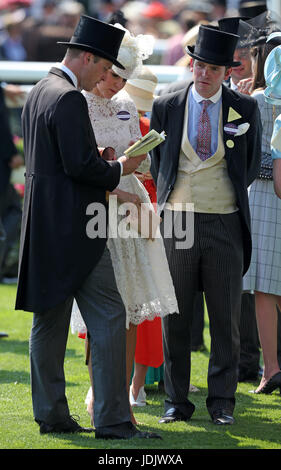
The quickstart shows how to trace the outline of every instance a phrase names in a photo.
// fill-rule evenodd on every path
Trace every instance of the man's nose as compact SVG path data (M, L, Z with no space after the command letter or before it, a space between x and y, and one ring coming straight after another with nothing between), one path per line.
M208 74L208 70L205 66L205 68L204 69L203 67L202 74L205 78Z

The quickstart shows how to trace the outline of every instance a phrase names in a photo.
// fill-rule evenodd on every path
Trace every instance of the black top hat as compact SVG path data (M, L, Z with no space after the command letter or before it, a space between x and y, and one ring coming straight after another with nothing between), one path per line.
M220 30L238 35L239 37L236 47L236 49L241 48L250 47L251 45L252 38L256 38L257 34L257 30L250 24L248 23L249 17L230 17L228 18L223 18L218 20L219 28Z
M260 46L266 43L269 35L274 32L281 30L281 20L280 16L276 13L272 11L266 11L249 20L248 23L256 30L256 34L251 42L251 46ZM281 44L276 37L276 40L269 41L273 44L278 45Z
M250 19L249 17L241 17L238 16L234 17L225 17L218 20L219 30L239 35L240 36L238 32L239 28L239 24L240 20L244 21L244 22Z
M118 53L125 31L112 25L93 18L86 15L82 15L70 40L70 42L58 42L58 44L66 45L69 47L73 47L88 51L100 57L107 59L119 68L124 69L124 66L117 61Z
M247 16L254 17L262 13L267 10L267 1L265 0L242 0L240 1L239 10L239 14Z
M240 65L240 62L233 62L233 56L239 36L234 34L222 31L215 27L210 28L210 27L200 24L198 36L195 46L187 46L185 51L193 58L208 63L221 66L232 66L234 67Z

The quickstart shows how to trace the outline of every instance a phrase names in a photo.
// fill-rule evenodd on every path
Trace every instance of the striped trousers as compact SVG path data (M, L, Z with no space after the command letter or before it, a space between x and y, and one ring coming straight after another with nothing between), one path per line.
M175 406L190 418L195 406L188 400L191 363L191 330L194 301L197 291L204 290L209 318L211 345L208 373L208 395L206 401L207 409L211 415L215 410L223 408L233 411L235 404L235 393L237 385L240 348L239 333L239 325L241 310L242 278L243 266L243 248L241 224L238 212L230 214L216 214L194 213L194 243L189 249L181 249L177 244L177 237L173 229L170 237L162 231L171 274L174 284L179 307L179 315L169 315L163 319L163 340L165 361L164 372L165 389L168 396L165 402L165 410ZM184 229L188 221L186 213L181 212ZM164 210L163 222L167 215Z

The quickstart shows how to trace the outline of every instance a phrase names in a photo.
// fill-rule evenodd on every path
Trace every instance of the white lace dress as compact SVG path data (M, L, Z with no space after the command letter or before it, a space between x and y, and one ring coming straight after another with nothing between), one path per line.
M137 325L148 319L152 320L157 316L163 317L168 314L178 312L178 306L165 252L163 241L161 236L152 241L139 237L135 238L109 237L107 244L111 255L117 286L125 306L126 312L126 325L127 329L130 323ZM141 137L138 114L135 105L126 92L122 91L115 95L111 100L99 97L91 93L83 92L88 104L90 117L98 146L103 147L109 146L114 148L118 157L122 155L132 139L136 140ZM135 175L127 175L121 177L118 189L138 195L143 202L151 205L149 196L145 188ZM71 323L72 332L78 331L83 332L85 326L76 303L74 301ZM138 166L138 172L146 173L150 167L150 156Z

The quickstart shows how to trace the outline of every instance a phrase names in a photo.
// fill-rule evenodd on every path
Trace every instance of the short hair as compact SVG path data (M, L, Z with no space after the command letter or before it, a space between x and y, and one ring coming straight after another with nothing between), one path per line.
M78 57L81 53L86 52L90 52L94 57L94 63L98 63L101 58L101 57L96 55L90 51L86 51L85 49L74 47L69 47L66 52L66 56L70 59L74 59Z

